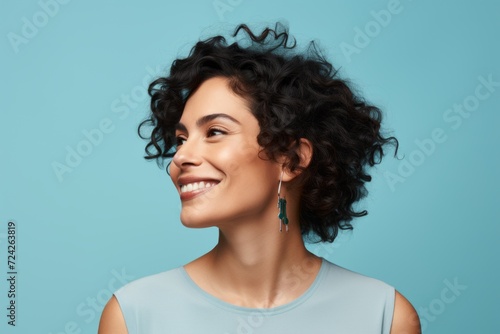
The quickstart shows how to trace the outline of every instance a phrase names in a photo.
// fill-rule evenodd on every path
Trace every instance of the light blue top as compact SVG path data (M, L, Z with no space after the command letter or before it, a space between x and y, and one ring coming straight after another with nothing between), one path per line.
M139 279L124 286L115 293L125 319L129 334L145 334L168 333L183 334L187 333L222 334L292 334L296 333L363 334L389 334L394 310L395 289L383 282L345 269L323 259L320 270L312 285L297 299L284 305L267 309L240 307L225 302L209 294L197 286L182 267Z

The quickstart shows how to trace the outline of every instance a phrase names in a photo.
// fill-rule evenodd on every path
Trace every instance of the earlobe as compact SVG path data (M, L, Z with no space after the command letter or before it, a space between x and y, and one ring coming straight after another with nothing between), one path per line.
M300 138L299 145L297 149L297 153L300 160L299 167L292 171L288 168L286 168L286 164L283 165L284 174L283 177L283 181L287 182L292 180L296 177L301 174L302 171L308 167L311 161L313 153L313 148L312 144L309 140L305 138Z

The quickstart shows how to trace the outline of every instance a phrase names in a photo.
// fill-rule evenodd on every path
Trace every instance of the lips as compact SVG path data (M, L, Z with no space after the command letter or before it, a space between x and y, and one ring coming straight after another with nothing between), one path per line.
M194 191L206 189L214 186L219 182L209 181L202 181L198 182L195 182L180 186L181 193L189 192Z
M220 182L219 180L211 179L206 179L190 177L180 177L178 182L180 193L181 200L188 200L193 198L201 194L208 192Z

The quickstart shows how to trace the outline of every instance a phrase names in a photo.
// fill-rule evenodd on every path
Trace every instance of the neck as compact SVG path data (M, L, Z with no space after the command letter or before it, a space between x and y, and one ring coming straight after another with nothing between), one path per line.
M300 296L313 283L322 261L312 254L305 248L298 224L291 225L288 232L279 232L279 221L275 215L276 224L268 224L264 227L256 228L255 224L238 224L237 228L224 227L219 229L219 241L214 249L198 260L200 265L198 271L193 270L192 277L204 290L232 304L249 307L270 308L290 302Z

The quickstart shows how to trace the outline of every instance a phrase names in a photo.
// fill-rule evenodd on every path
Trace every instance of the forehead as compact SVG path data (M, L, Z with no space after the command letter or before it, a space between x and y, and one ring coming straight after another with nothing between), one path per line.
M183 113L180 122L184 124L190 121L195 121L199 118L209 114L227 114L237 119L243 123L250 118L255 118L251 112L248 101L242 97L233 92L229 85L229 79L221 77L215 77L205 80L188 99L185 105Z

